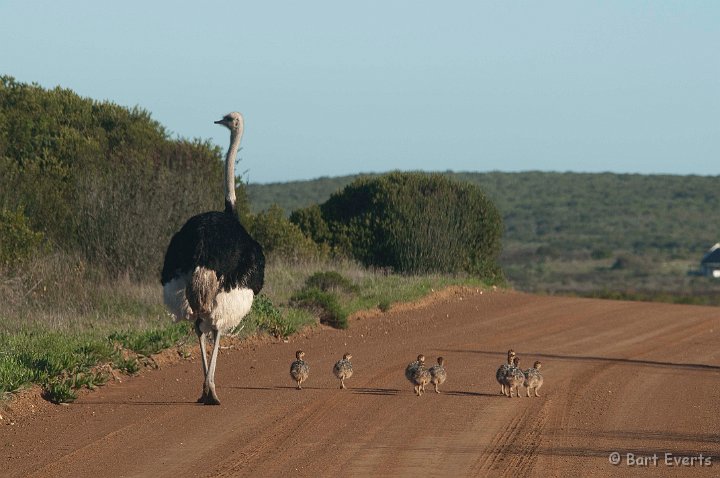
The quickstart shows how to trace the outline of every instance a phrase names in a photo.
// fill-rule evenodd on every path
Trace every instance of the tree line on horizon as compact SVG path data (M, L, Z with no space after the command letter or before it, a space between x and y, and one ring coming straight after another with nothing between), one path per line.
M714 226L720 218L720 176L687 176L599 173L543 172L535 171L506 173L497 171L484 173L446 171L439 174L455 180L479 186L498 208L504 223L504 239L510 243L535 244L542 256L576 258L609 256L616 249L641 254L662 253L675 258L700 254L720 239L720 228ZM335 192L361 178L376 178L378 174L361 174L282 183L247 184L247 192L253 212L259 212L273 204L290 214L295 210L323 203Z

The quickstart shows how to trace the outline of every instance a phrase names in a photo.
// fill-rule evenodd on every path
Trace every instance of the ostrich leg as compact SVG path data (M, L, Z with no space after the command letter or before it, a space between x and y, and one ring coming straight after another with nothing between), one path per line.
M200 320L198 319L195 323L195 332L198 337L200 345L202 361L203 375L204 379L203 390L201 397L196 401L199 403L205 403L208 392L206 384L207 383L206 379L208 372L207 358L206 345L206 339L205 334L201 332L200 327Z
M219 405L220 403L215 390L215 385L214 378L221 334L219 330L215 330L214 345L212 355L210 359L209 367L205 382L204 391L207 390L204 403L208 405Z

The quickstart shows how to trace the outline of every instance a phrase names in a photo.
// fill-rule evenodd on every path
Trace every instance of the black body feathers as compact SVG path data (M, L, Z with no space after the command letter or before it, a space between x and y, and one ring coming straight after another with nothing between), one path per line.
M191 217L172 238L166 253L160 281L163 285L182 274L192 274L196 267L200 266L215 272L221 290L228 291L234 288L241 287L251 289L256 296L263 287L265 258L261 247L248 233L240 223L234 211L208 212Z

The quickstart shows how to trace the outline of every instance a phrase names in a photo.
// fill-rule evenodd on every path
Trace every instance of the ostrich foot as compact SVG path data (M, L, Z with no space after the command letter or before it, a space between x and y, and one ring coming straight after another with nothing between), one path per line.
M205 384L203 384L203 390L201 396L197 399L196 403L206 403L206 401L209 395L209 387Z
M211 387L208 392L203 394L204 398L203 403L206 405L220 405L220 401L215 391L214 387Z
M217 397L215 397L211 396L207 397L204 403L206 405L220 405L220 402L218 398Z
M216 394L207 394L203 393L203 394L199 399L198 397L197 403L200 403L206 405L220 405L220 402Z

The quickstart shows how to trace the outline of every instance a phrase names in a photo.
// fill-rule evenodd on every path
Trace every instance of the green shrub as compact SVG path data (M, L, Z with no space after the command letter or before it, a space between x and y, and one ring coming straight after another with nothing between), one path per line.
M136 357L124 357L119 353L113 361L113 366L124 373L131 375L138 373L140 369L140 363Z
M60 379L44 384L42 397L47 400L57 404L62 403L70 403L77 399L77 395L74 390L71 380L65 379Z
M290 304L295 307L299 307L308 309L318 314L320 319L321 323L325 323L333 327L343 329L348 327L347 320L347 314L343 309L338 299L337 295L331 292L327 292L317 288L305 288L292 295L290 300Z
M386 312L390 310L392 304L391 303L389 300L383 300L379 302L378 307L382 312Z
M330 245L332 242L332 235L328 225L324 218L319 205L315 204L306 208L293 211L290 216L290 221L298 226L307 236L312 238L317 244L326 244Z
M268 210L247 218L249 233L262 245L264 253L270 258L275 258L290 262L314 259L322 254L321 250L315 242L304 235L299 227L288 220L280 207L273 206Z
M39 232L33 231L29 224L28 218L19 209L13 212L0 207L0 266L12 266L28 258L40 250L43 240L43 234Z
M342 276L339 272L333 271L323 271L314 273L306 279L305 287L309 289L316 288L326 292L329 291L336 291L340 290L352 292L356 291L357 287L352 284L348 279Z
M98 386L104 385L107 381L109 377L107 373L101 372L93 373L95 372L88 372L86 373L80 373L76 374L73 380L73 387L77 389L84 387L90 389L94 389Z
M248 322L255 325L256 329L269 334L275 337L282 338L289 336L296 331L295 324L285 319L281 310L274 305L269 297L263 294L260 294L254 299L251 311L248 316L239 327L243 329Z
M477 186L458 182L438 174L404 173L393 173L383 176L359 179L333 195L319 207L322 219L317 218L317 211L311 208L294 213L290 218L317 242L327 242L331 248L346 252L367 266L388 267L402 273L449 273L465 272L496 282L502 281L502 273L497 263L501 245L502 221L496 208Z

